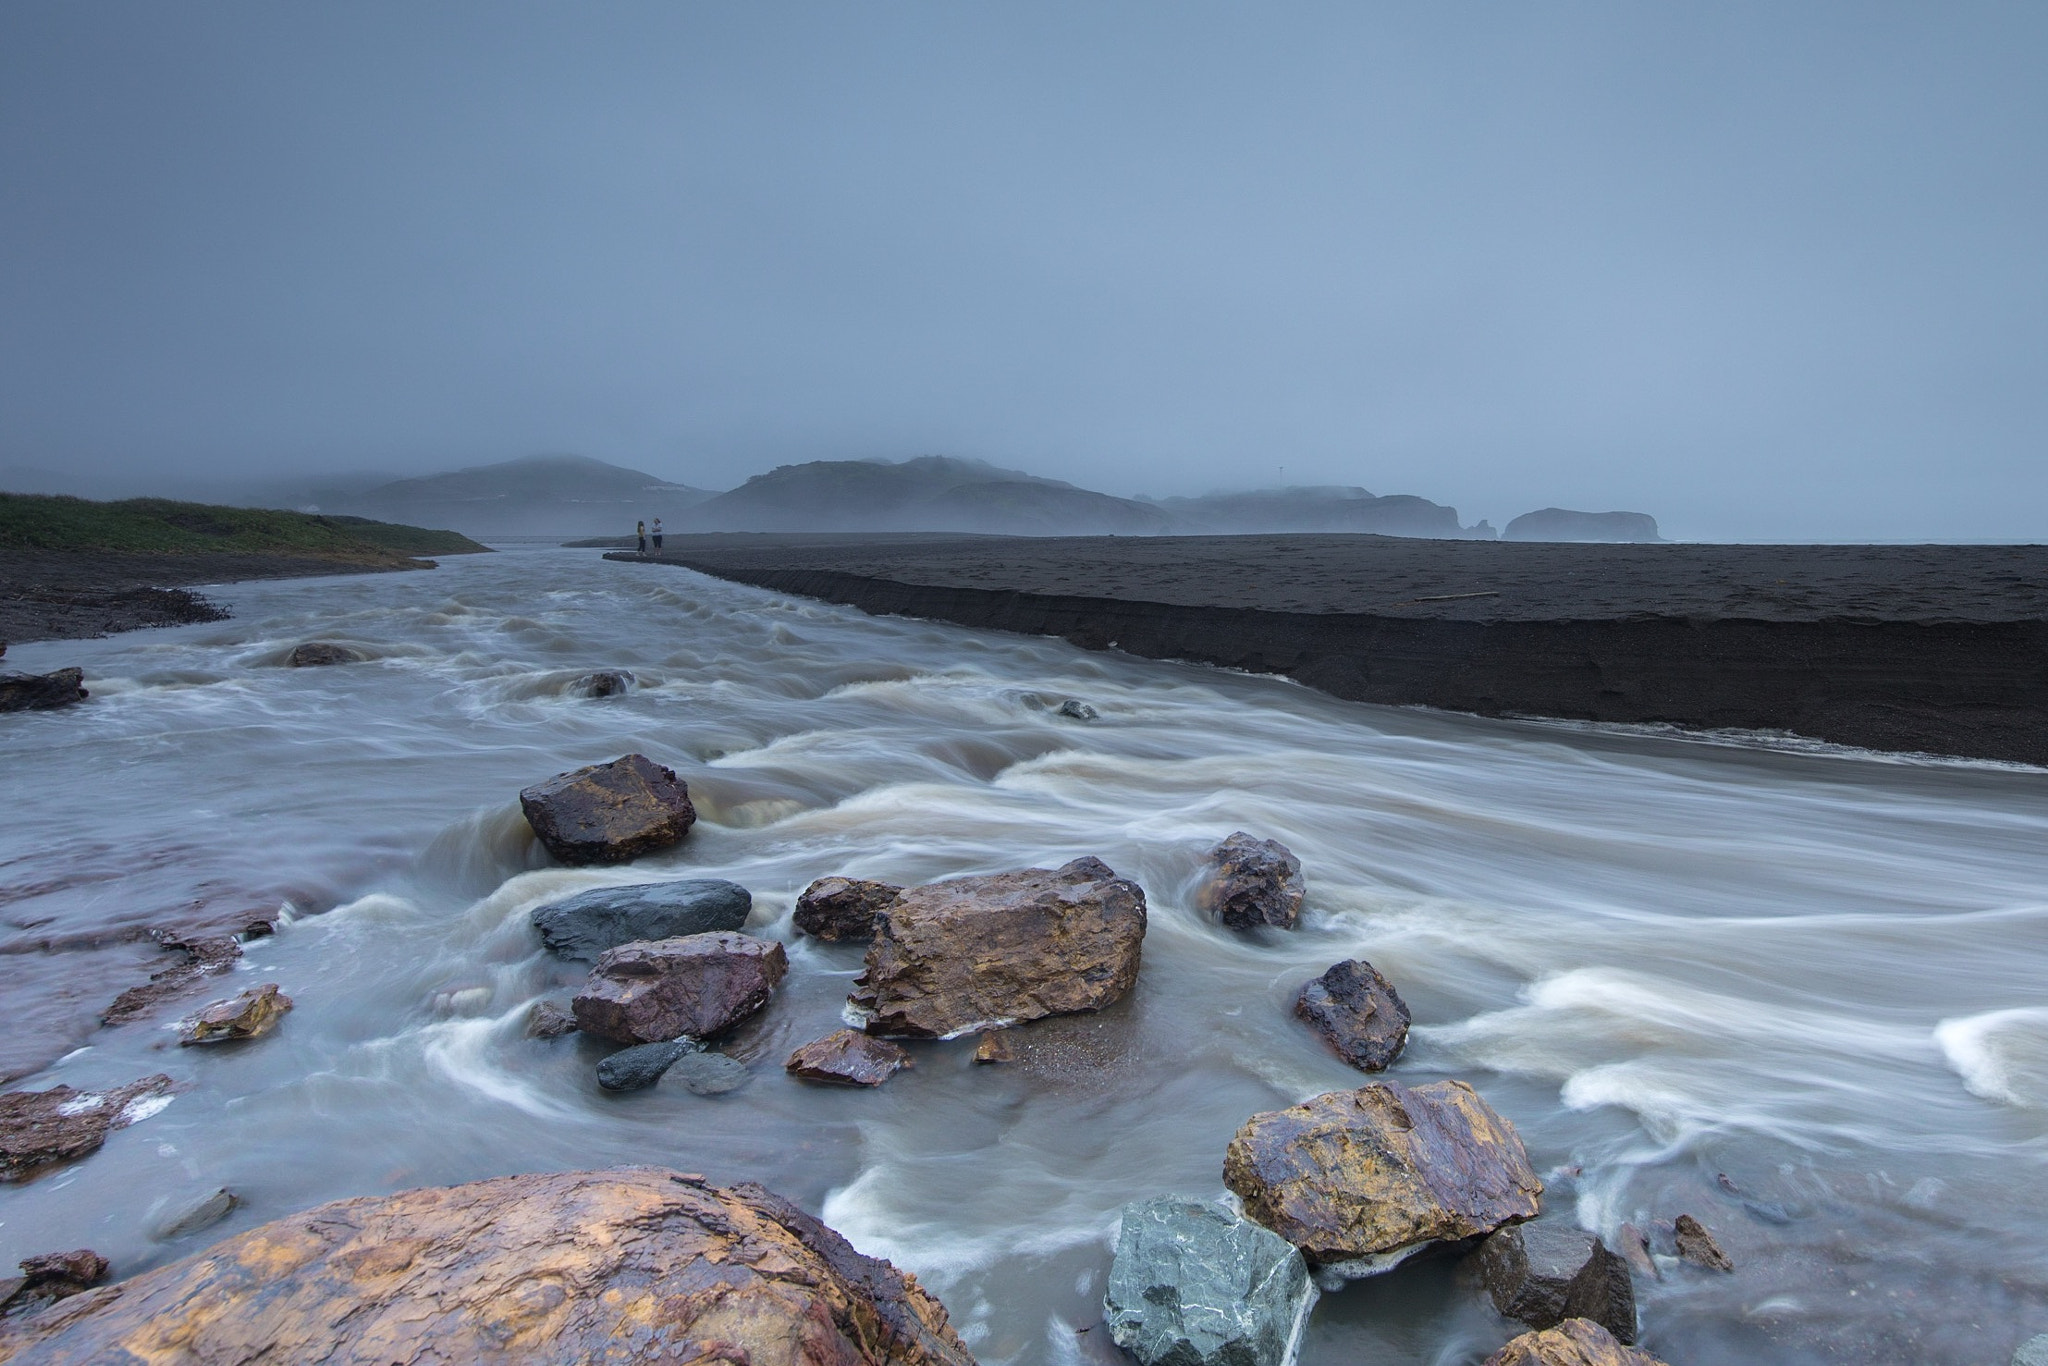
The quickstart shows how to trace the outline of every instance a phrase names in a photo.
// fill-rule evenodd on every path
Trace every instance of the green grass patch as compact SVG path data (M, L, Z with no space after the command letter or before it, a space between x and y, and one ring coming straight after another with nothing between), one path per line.
M333 560L364 564L399 564L412 557L483 552L487 548L458 533L374 521L362 518L200 504L148 498L103 503L71 497L0 493L0 550L144 554L249 553Z

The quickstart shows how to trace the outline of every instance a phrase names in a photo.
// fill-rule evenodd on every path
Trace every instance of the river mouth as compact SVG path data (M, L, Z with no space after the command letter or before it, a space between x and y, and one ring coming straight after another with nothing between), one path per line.
M15 1086L110 1085L164 1070L183 1086L174 1102L71 1168L0 1193L0 1259L91 1245L128 1275L269 1219L330 1199L521 1171L649 1162L769 1185L934 1289L983 1363L1111 1362L1099 1304L1119 1206L1152 1195L1218 1196L1224 1145L1245 1116L1363 1081L1290 1016L1294 989L1342 957L1369 958L1404 994L1417 1023L1399 1079L1464 1078L1520 1129L1555 1208L1604 1233L1694 1213L1738 1262L1733 1276L1672 1264L1638 1283L1647 1345L1672 1362L1990 1362L2048 1324L2048 792L2039 772L1475 720L1343 703L1291 684L853 612L669 570L657 575L575 551L513 550L420 574L243 584L213 591L233 620L101 640L14 646L11 668L85 667L94 699L79 709L3 719L0 904ZM970 1040L913 1045L917 1065L871 1093L803 1085L781 1071L790 1050L837 1027L860 950L796 936L788 917L803 885L829 873L905 882L1065 862L1089 853L1145 887L1152 912L1138 987L1111 1011L1037 1024L1020 1063L977 1068ZM725 1044L754 1074L732 1094L601 1093L593 1042L525 1038L526 1008L582 976L543 953L526 920L536 905L598 885L676 876L731 877L755 895L750 930L788 943L792 972L772 1005ZM161 1019L102 1031L91 1024L113 995L151 970L153 949L120 936L156 922L283 910L220 991L276 980L298 1006L272 1038L222 1051L179 1050ZM681 850L620 871L550 866L517 813L521 785L632 750L676 767L702 816ZM1474 1362L1511 1334L1453 1257L1430 1257L1324 1297L1304 1334L1303 1363ZM1234 935L1193 907L1203 850L1237 828L1285 841L1303 860L1310 902L1298 932ZM225 1222L179 1241L151 1239L165 1208L223 1185L245 1201ZM283 655L314 638L360 648L365 663L291 670ZM623 696L583 697L575 681L596 668L634 674ZM1099 711L1091 723L1057 713L1069 696Z

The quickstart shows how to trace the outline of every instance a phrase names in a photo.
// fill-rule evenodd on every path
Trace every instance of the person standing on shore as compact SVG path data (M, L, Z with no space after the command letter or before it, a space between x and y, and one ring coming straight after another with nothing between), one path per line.
M642 520L636 523L636 532L638 543L638 553L645 555L648 548L646 521Z
M661 519L657 517L653 522L652 531L652 544L654 553L658 555L661 553L663 541L663 531Z

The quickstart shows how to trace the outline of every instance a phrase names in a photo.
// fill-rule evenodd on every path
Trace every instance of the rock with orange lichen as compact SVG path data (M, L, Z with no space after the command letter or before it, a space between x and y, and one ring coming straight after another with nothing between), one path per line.
M864 1256L815 1219L755 1184L718 1188L666 1169L629 1167L587 1172L521 1175L335 1203L279 1220L127 1281L87 1292L0 1328L0 1361L19 1363L175 1361L190 1366L297 1360L384 1366L551 1361L769 1366L974 1366L937 1300L887 1262Z
M1606 1329L1586 1319L1571 1318L1551 1329L1519 1335L1487 1359L1483 1366L1667 1366L1661 1360L1640 1349L1623 1345Z

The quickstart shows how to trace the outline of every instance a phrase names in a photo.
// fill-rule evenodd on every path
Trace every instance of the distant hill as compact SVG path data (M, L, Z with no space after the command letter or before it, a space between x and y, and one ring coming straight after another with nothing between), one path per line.
M456 532L385 523L358 518L202 504L150 498L98 503L74 497L0 493L0 551L181 555L236 553L289 556L371 567L411 567L416 557L487 552L487 548Z
M1156 507L977 461L929 455L897 463L873 461L822 461L779 467L694 508L676 524L679 529L745 531L954 531L1028 535L1154 534L1172 529L1170 518Z
M340 497L333 505L322 503L319 509L454 528L472 536L629 534L637 520L659 518L674 522L713 493L581 456L537 456L459 470L451 473L400 480Z
M1234 533L1353 532L1425 538L1492 538L1492 529L1483 523L1470 529L1460 526L1456 509L1410 495L1376 496L1357 486L1299 486L1234 493L1215 493L1196 498L1174 497L1155 504L1185 530Z
M1655 519L1648 514L1620 511L1594 513L1555 508L1548 508L1518 516L1508 523L1502 534L1507 540L1566 542L1658 542L1662 540Z

